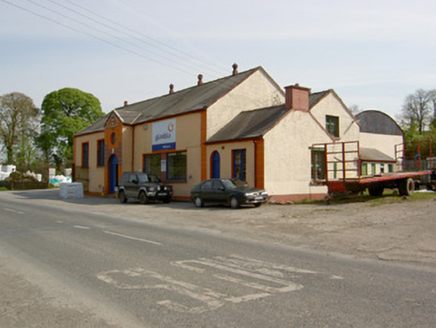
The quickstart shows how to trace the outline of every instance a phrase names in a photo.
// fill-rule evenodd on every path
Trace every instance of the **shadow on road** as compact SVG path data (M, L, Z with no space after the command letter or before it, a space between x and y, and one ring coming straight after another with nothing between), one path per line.
M116 199L114 195L103 196L105 197L97 196L85 195L84 198L72 199L61 199L59 193L59 189L43 189L39 190L17 191L9 191L13 194L23 198L23 199L36 200L47 200L72 204L76 204L92 206L117 205L121 208L131 206L139 206L147 208L159 208L164 207L176 210L187 210L210 211L234 211L234 209L220 205L207 205L201 208L197 208L189 200L175 200L167 204L159 202L155 203L151 202L145 205L140 204L139 201L133 200L129 200L129 202L125 204L121 204L118 199ZM235 210L256 210L256 208L249 206L244 206Z

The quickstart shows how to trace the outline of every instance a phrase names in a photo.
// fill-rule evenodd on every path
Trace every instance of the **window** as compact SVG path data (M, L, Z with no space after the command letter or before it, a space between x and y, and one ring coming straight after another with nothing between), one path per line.
M136 174L131 174L129 177L129 181L127 182L132 183L138 183L138 179Z
M392 164L388 164L388 172L391 173L393 172L393 165Z
M371 164L372 172L373 175L376 174L376 164L374 163Z
M172 153L167 153L167 180L172 181L186 181L187 177L187 156L186 152L176 152Z
M242 181L246 181L246 151L245 149L242 149L238 150L233 150L233 178L238 179Z
M326 115L326 129L329 133L331 135L335 137L339 137L339 117Z
M144 162L143 172L148 173L154 174L159 177L160 177L161 171L161 154L154 154L150 155L144 155Z
M218 190L222 188L224 188L224 186L221 181L217 180L213 181L212 189L213 188L214 190Z
M203 190L213 189L212 188L212 181L210 180L205 181L202 185L201 188Z
M103 139L97 141L97 166L105 166L104 154L104 150L105 144Z
M82 167L89 167L89 143L85 142L87 143L82 143Z
M361 175L368 175L368 164L366 163L362 163L362 171Z
M314 148L312 154L313 152L312 165L312 179L315 180L321 180L325 179L325 153L324 149L320 149Z

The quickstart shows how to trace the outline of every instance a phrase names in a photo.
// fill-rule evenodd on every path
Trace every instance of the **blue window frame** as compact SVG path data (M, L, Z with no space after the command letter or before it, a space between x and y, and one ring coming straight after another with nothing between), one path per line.
M89 143L87 142L82 144L82 167L89 167Z
M233 178L243 181L246 181L246 149L239 149L237 150L233 150L233 157L232 155L233 161Z
M105 166L104 153L105 144L104 139L97 141L97 166L101 166L99 167Z

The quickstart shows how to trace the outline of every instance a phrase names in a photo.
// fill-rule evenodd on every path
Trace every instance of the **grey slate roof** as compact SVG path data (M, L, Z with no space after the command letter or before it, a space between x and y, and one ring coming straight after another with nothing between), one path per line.
M131 125L157 119L176 115L207 108L226 94L255 72L264 68L258 67L250 70L209 82L204 83L199 86L198 85L169 94L114 109L125 124ZM94 132L103 131L107 116L105 116L90 126L76 134L76 136Z
M309 106L310 110L314 106L324 97L332 91L330 88L329 90L327 90L315 93L311 93L309 99Z
M258 137L263 135L273 127L288 111L286 110L284 105L280 105L278 106L242 112L215 134L206 141L211 142L227 141L232 140L245 139Z
M362 132L380 134L391 135L395 135L402 136L403 132L397 123L391 117L384 113L376 110L368 110L356 114L356 118L360 123L360 131Z
M365 161L384 162L395 162L395 159L391 157L376 149L371 148L367 148L361 147L360 150L360 156L361 160Z
M272 107L242 112L215 134L206 141L210 143L224 141L253 138L262 136L267 132L288 112L284 105L280 105ZM311 94L309 98L309 108L311 108L320 101L324 97L332 90L327 90L320 92Z
M111 113L108 113L89 126L82 130L76 133L75 136L84 135L90 133L101 131L104 131L104 126L110 114Z

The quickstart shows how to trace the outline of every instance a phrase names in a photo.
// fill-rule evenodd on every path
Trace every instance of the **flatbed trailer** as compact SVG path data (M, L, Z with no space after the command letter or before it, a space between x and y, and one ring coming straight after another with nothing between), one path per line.
M436 144L429 139L420 141L410 142L406 144L400 144L396 145L396 153L401 155L403 171L416 171L427 170L432 172L429 176L422 176L417 183L418 186L425 186L429 190L436 190Z
M334 196L338 194L356 194L364 191L368 189L369 194L373 196L382 196L384 189L398 189L400 195L405 196L412 195L415 188L415 181L432 174L431 170L408 172L398 171L367 175L369 174L362 175L362 165L364 161L360 155L360 148L358 140L350 142L346 142L315 144L312 147L312 175L314 184L323 185L327 185L329 196ZM317 171L316 157L320 158L320 153L322 157L322 164L324 167L321 176ZM400 159L396 158L395 167L400 169L403 167ZM318 156L314 153L318 151Z
M368 189L369 194L373 196L382 196L384 189L398 189L400 195L405 196L412 195L415 188L415 179L420 178L426 175L430 175L431 171L422 171L420 172L408 172L386 173L382 175L378 175L371 177L367 177L355 180L349 179L345 180L333 180L325 181L323 184L327 185L329 194L342 193L350 192L351 193L355 193L362 192Z

